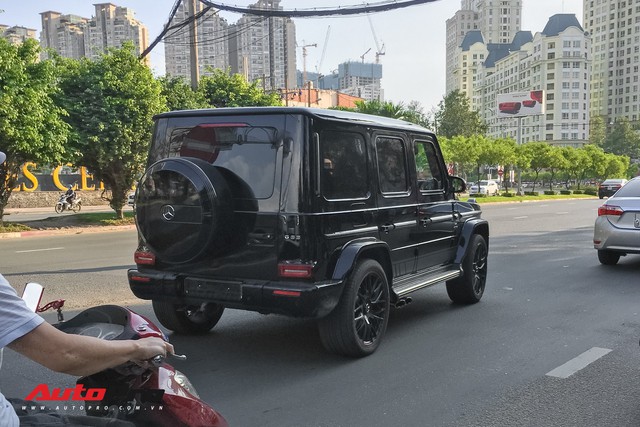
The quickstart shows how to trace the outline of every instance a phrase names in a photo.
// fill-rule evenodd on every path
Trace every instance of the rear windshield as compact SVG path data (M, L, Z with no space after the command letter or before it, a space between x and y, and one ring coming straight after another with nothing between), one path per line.
M640 180L633 180L628 182L620 189L616 192L615 197L640 197Z
M269 123L248 123L243 120L217 118L216 123L211 123L212 118L188 118L170 119L165 130L163 124L159 123L155 146L151 154L151 162L170 157L195 157L206 161L217 167L225 169L243 180L251 189L256 199L267 199L273 194L276 172L276 160L281 132L276 126Z

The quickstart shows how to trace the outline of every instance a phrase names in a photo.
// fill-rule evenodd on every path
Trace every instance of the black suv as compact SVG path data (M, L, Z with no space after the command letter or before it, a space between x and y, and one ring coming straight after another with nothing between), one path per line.
M148 168L138 184L135 200L139 245L134 257L138 268L128 271L129 284L136 297L152 300L155 314L165 327L179 333L206 333L218 322L225 307L317 319L322 343L331 352L362 357L375 351L386 330L390 309L409 303L411 292L445 281L449 297L456 303L473 304L481 299L486 283L489 228L476 203L459 201L455 194L465 190L464 180L448 175L435 134L421 127L398 120L332 110L278 107L254 107L169 112L155 117L155 128Z

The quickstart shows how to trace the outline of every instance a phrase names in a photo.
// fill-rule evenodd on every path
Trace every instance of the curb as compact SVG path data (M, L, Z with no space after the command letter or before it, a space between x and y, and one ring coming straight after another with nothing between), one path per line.
M136 230L136 225L124 225L122 226L106 226L84 227L75 227L56 229L28 230L30 231L0 233L0 240L19 238L38 237L71 234L99 233L106 232L117 231Z

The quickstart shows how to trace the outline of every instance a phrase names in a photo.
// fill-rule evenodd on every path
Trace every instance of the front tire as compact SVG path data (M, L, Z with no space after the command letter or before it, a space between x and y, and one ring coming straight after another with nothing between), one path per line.
M485 239L480 234L474 234L471 238L467 254L462 264L463 270L463 275L446 283L447 294L454 303L469 304L473 304L480 301L485 290L487 274L487 265L488 251Z
M604 265L615 265L617 264L619 260L621 255L618 253L606 250L599 250L597 251L598 255L598 258L600 263Z
M55 212L59 214L63 212L64 211L64 207L62 203L56 203L55 208Z
M208 332L219 322L224 310L224 306L214 303L204 303L200 306L194 305L177 304L170 302L153 300L152 302L154 313L162 325L171 330L179 334L191 335L196 334L203 334Z
M378 347L386 331L390 308L390 294L386 274L378 262L369 259L358 263L345 283L343 293L338 304L330 314L318 322L319 333L323 346L330 352L352 357L362 357L372 354Z

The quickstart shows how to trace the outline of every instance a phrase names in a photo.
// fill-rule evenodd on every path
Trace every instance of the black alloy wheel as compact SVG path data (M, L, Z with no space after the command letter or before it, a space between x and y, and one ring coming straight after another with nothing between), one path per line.
M331 352L353 357L362 357L373 353L379 345L386 331L390 308L390 296L388 283L386 275L380 264L373 260L368 259L358 263L345 283L345 287L339 303L332 312L318 323L321 340L326 349Z
M451 300L456 303L469 304L478 303L481 299L485 290L488 267L487 269L488 248L485 240L480 234L475 234L471 238L467 254L462 264L463 270L463 275L446 283L447 292Z

